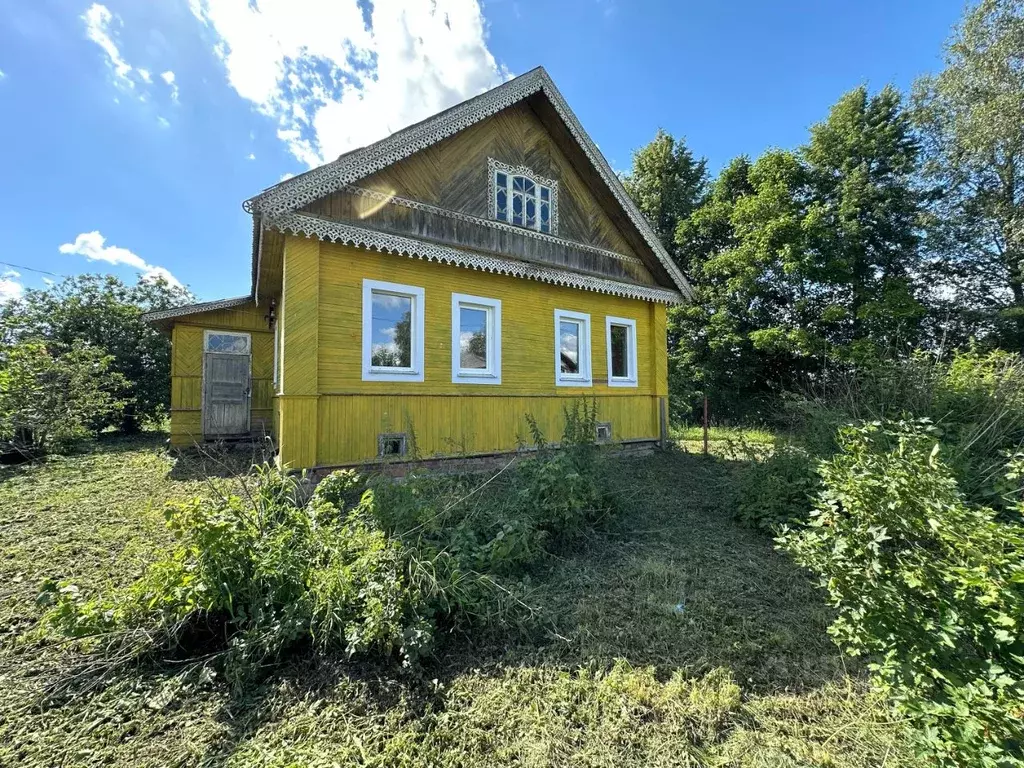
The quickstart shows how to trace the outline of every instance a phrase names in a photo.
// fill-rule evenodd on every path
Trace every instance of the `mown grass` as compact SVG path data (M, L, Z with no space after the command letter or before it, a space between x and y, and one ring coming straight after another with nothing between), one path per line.
M674 452L616 463L628 516L531 575L531 603L541 611L533 625L468 641L454 638L441 658L419 671L298 655L243 691L232 691L203 661L158 660L149 666L123 669L91 686L67 687L68 672L86 661L71 648L37 640L30 633L40 614L33 601L40 582L49 577L102 587L128 583L168 541L161 512L162 502L203 491L208 470L229 476L232 469L169 456L156 437L105 440L83 454L30 467L0 470L0 529L4 541L0 572L0 765L120 765L331 766L335 765L540 766L912 766L901 726L889 719L885 705L867 693L857 669L848 669L824 632L831 617L806 579L760 534L734 525L729 508L731 470L727 462ZM235 469L248 460L235 456Z

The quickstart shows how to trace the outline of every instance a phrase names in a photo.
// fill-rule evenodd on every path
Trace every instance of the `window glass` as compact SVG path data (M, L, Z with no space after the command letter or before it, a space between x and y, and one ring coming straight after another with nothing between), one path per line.
M487 310L479 308L461 306L460 311L460 368L468 370L473 369L486 369L488 365L487 348L488 344L487 333Z
M211 332L206 335L206 351L215 353L246 354L249 352L249 337L245 335L229 333L221 333Z
M392 368L411 368L412 347L411 326L413 303L412 297L383 292L372 291L371 362L373 367Z
M611 376L618 378L629 378L628 359L629 329L625 326L619 325L612 325L610 329L611 341Z
M493 191L494 215L496 219L546 233L552 232L555 209L555 194L552 187L546 186L525 175L511 175L504 172L495 171L493 178L494 187Z
M574 321L562 320L559 328L560 342L560 369L562 374L578 374L580 370L579 366L580 324Z

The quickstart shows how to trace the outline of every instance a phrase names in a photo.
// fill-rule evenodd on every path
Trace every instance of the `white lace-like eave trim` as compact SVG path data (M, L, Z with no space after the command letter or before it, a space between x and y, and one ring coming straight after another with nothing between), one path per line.
M283 232L356 247L483 271L628 298L667 304L678 304L684 300L679 292L662 288L634 285L613 280L485 255L329 220L305 214L289 213L263 220L264 226Z

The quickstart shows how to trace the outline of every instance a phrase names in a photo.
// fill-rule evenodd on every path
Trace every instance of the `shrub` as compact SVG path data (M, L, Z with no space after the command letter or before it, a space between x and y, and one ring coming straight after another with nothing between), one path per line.
M824 486L807 526L784 530L777 541L797 562L815 573L839 613L830 633L850 654L867 656L875 679L910 720L923 751L941 765L1003 767L1024 763L1024 527L1000 521L994 510L970 503L959 490L953 469L940 459L937 428L927 421L874 423L842 430L839 439L840 452L820 466Z
M777 441L768 456L762 456L760 451L746 453L751 457L739 473L736 485L736 515L738 520L746 525L772 531L784 524L802 521L806 518L813 504L813 497L821 485L816 470L816 460L807 449L788 441Z
M0 355L0 439L26 455L42 451L66 451L77 441L94 433L96 426L105 422L118 412L123 404L111 393L124 387L124 380L110 369L111 357L101 350L78 341L65 349L59 345L36 342L21 342L8 347Z
M269 467L261 467L246 496L220 495L167 505L166 517L177 544L169 556L154 563L137 583L108 598L84 600L76 586L47 584L41 599L53 605L46 618L47 624L70 636L113 639L115 649L122 638L136 638L141 627L156 646L190 651L198 641L217 642L208 629L224 626L225 659L230 676L236 681L298 643L311 643L320 650L340 650L349 655L371 651L414 659L431 641L423 597L408 579L408 556L401 546L370 523L371 492L345 517L325 501L301 507L294 503L296 480Z
M229 675L237 681L294 646L307 644L321 651L399 656L410 664L431 648L437 630L509 621L533 610L521 599L527 588L517 580L528 567L610 512L600 484L600 463L579 407L568 413L562 451L541 450L536 456L485 479L472 476L412 475L399 482L385 477L370 478L362 495L363 479L350 470L332 473L320 483L305 506L296 502L297 480L273 468L260 466L243 494L222 494L168 506L166 519L177 543L171 554L153 564L136 584L105 599L87 598L75 585L50 583L44 589L40 601L50 607L44 624L67 636L96 638L107 657L167 647L189 654L202 644L221 644Z

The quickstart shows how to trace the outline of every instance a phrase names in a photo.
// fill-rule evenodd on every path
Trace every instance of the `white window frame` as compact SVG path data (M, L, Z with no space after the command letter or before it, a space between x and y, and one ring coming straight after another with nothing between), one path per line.
M204 340L203 349L204 353L219 354L251 355L251 335L246 332L227 331L212 329L206 329L204 332ZM240 337L246 339L246 348L244 352L228 352L209 350L209 337L213 334Z
M547 235L557 235L558 225L558 180L545 178L522 166L512 167L489 157L489 218L512 226ZM535 208L535 221L533 227L525 224L526 198L524 194L523 205L524 224L514 223L512 219L513 203L513 177L524 177L533 183L536 191L534 196ZM506 175L505 187L507 219L498 218L497 194L500 188L497 179L498 173ZM549 211L548 230L544 231L541 227L541 202L547 202ZM541 188L548 189L548 201L541 201Z
M606 316L606 348L608 379L608 387L638 387L638 366L636 321L634 319ZM613 377L612 354L612 336L611 331L613 326L627 327L627 352L626 359L628 371L626 377Z
M418 382L424 382L425 290L421 287L364 279L362 293L362 381ZM410 322L411 350L411 366L407 368L385 367L376 367L372 365L372 297L374 293L382 293L411 298L412 305Z
M592 387L591 347L591 323L589 314L566 310L554 309L554 360L555 382L557 386ZM581 332L578 337L579 345L579 373L575 374L561 373L560 326L563 320L574 322L580 324Z
M451 315L452 319L452 383L501 385L501 300L458 293L452 293ZM486 311L487 354L486 369L461 369L461 315L460 311L462 307Z

